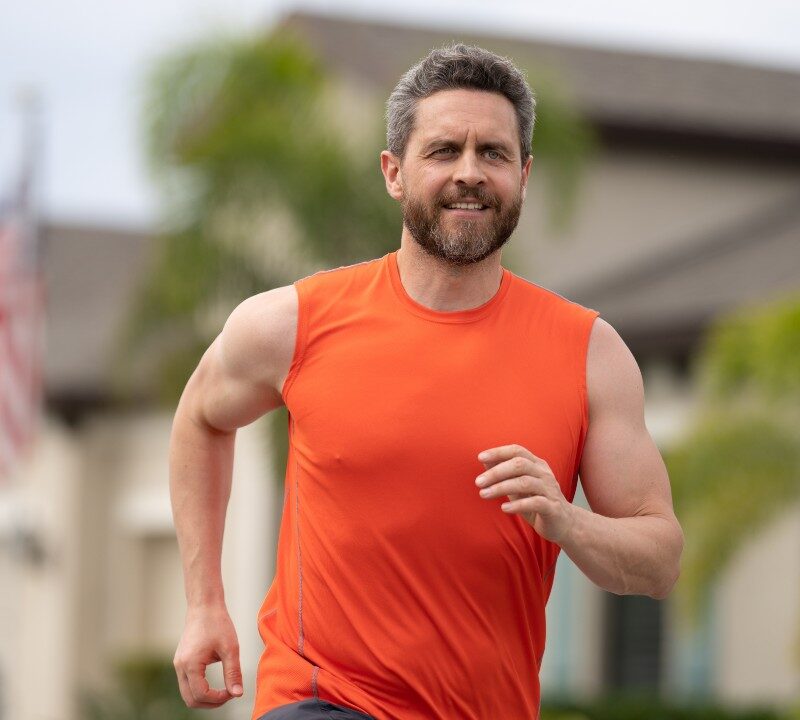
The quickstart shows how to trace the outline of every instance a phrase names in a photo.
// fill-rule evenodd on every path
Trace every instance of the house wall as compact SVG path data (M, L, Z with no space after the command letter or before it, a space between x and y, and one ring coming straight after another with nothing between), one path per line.
M144 649L160 651L171 660L183 631L186 609L181 561L175 537L169 498L168 458L172 416L161 411L95 423L94 432L101 437L103 446L124 444L117 458L117 485L109 507L114 519L112 541L107 559L106 589L107 593L106 653L116 655ZM230 703L228 717L248 719L253 699L255 671L263 645L256 628L257 612L274 573L273 520L276 504L282 496L267 461L269 450L266 417L237 431L232 482L223 541L222 570L227 607L237 631L245 696ZM209 667L207 675L213 687L223 686L220 662Z
M74 689L77 678L74 655L81 631L78 623L80 546L78 540L78 501L82 479L80 450L59 424L47 421L42 429L40 442L32 456L0 490L0 584L3 610L0 615L0 716L22 720L76 717Z
M735 561L723 574L718 592L717 617L718 632L714 649L715 661L714 688L719 695L733 702L764 703L787 703L800 700L800 502L796 502L784 509L768 527L753 532L751 538L738 554ZM753 502L758 503L758 488L753 488Z
M49 419L32 462L0 497L0 585L4 588L0 618L0 716L22 720L81 720L79 694L83 689L109 689L111 661L133 651L160 651L171 661L183 630L185 607L181 561L173 528L168 487L168 453L172 415L158 411L135 413L100 413L90 418L76 433ZM263 644L257 632L256 615L274 573L273 520L281 492L271 473L265 418L237 432L233 480L222 559L227 605L238 634L245 695L228 709L228 718L248 720L252 706L255 672ZM45 563L38 566L20 557L12 541L19 523L28 524L47 552ZM222 686L220 664L209 667L208 679Z

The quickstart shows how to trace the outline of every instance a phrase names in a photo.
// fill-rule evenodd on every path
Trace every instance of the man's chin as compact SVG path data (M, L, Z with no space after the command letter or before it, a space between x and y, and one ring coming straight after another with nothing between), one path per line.
M439 246L434 249L432 254L449 263L461 266L472 264L482 261L498 248L490 249L483 245L479 250L469 245L460 244L456 246L451 245L447 248Z

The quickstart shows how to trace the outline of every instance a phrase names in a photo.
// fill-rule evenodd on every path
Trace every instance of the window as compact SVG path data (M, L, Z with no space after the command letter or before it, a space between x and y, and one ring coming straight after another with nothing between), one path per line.
M663 635L662 628L663 602L645 596L631 595L621 596L606 592L605 682L607 689L620 692L659 691L662 677L662 655Z

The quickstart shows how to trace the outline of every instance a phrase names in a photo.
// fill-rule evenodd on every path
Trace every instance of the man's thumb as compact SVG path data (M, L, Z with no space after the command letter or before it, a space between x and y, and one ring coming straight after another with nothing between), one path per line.
M238 652L231 652L223 657L223 671L226 688L231 695L237 696L242 695L243 691L242 683L242 679L239 661Z

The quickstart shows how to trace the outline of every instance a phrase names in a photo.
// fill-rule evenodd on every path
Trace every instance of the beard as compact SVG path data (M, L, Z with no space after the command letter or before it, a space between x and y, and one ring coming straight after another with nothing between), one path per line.
M480 262L505 244L518 224L523 200L521 190L505 209L494 198L487 196L480 188L468 191L462 191L461 197L450 197L432 206L410 193L406 194L401 203L404 224L416 242L430 255L453 265L466 265ZM465 197L471 197L488 207L473 219L455 215L449 219L444 217L449 211L444 206L456 202Z

